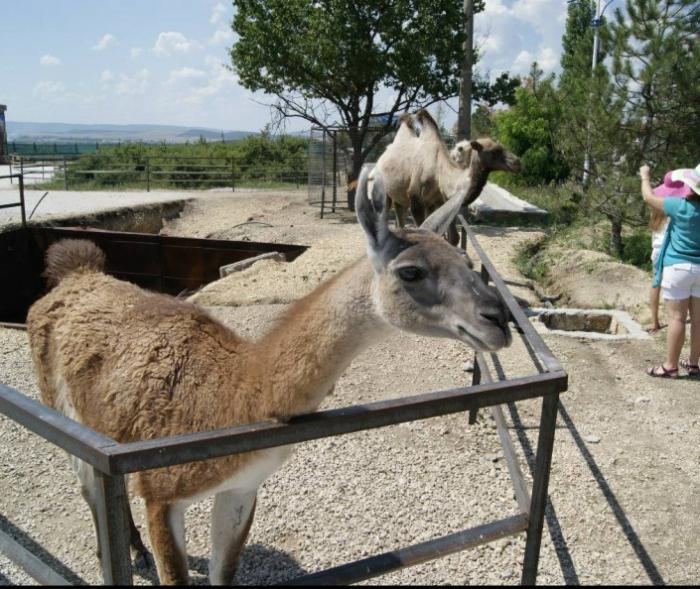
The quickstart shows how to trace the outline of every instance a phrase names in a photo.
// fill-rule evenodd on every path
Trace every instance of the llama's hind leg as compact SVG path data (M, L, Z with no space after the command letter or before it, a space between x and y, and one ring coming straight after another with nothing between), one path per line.
M102 550L99 529L97 506L97 497L95 485L95 478L93 469L90 465L75 457L71 457L72 467L79 481L81 489L81 494L90 508L97 539L96 556L101 559ZM148 555L148 551L143 543L140 533L134 522L130 504L127 505L130 530L130 545L134 553L137 566L144 568L148 568L149 562Z
M216 495L212 512L211 538L212 544L212 550L209 566L209 577L211 585L227 585L231 584L237 569L240 554L249 532L253 519L256 501L257 490L246 493L234 491L224 491Z
M97 541L96 555L98 559L101 559L102 550L97 507L97 498L94 472L92 466L71 455L71 462L73 470L79 482L82 496L88 505L92 515Z
M187 585L189 581L185 542L184 519L185 505L181 503L165 503L146 501L146 509L148 520L148 530L160 583L170 585Z

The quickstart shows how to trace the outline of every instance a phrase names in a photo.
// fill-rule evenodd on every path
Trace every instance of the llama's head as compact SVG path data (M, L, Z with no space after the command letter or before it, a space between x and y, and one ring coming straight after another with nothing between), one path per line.
M375 307L387 322L403 330L426 335L457 339L481 351L494 351L510 344L511 336L508 326L509 312L495 290L484 283L479 274L472 270L463 254L441 237L459 211L466 192L460 191L426 219L420 228L392 232L388 225L388 214L382 176L375 168L372 195L367 194L368 168L364 167L360 178L356 198L357 217L368 239L368 253L374 269L372 290Z
M485 172L498 171L503 171L517 173L521 171L521 166L520 159L514 154L505 149L500 143L488 137L484 137L477 140L465 141L461 141L455 145L450 154L453 161L461 167L465 168L469 167L475 157L480 168Z

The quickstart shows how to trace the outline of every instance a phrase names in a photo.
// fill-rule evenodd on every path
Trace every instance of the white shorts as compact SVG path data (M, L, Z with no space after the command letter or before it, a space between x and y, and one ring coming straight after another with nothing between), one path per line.
M661 284L664 300L683 300L693 297L700 297L700 264L686 263L681 263L664 267Z

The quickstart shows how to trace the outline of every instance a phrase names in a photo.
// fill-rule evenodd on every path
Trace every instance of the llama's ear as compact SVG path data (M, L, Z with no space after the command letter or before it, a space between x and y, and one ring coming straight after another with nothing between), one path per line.
M421 228L429 230L441 235L445 233L459 212L467 193L467 188L458 191L445 203L441 207L435 211L422 223Z
M483 147L481 143L480 144L478 140L473 140L469 142L471 146L475 151L480 152L483 150Z
M388 225L388 209L383 176L376 168L372 171L373 183L371 194L368 195L368 183L370 171L370 166L363 166L359 180L355 198L355 206L358 220L366 235L368 242L368 254L376 270L382 271L388 263L401 249L402 241L391 232Z

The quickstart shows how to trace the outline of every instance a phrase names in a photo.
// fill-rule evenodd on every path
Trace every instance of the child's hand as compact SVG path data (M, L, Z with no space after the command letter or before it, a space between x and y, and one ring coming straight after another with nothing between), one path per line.
M640 167L639 172L640 176L642 180L650 180L650 169L648 165L644 165Z

